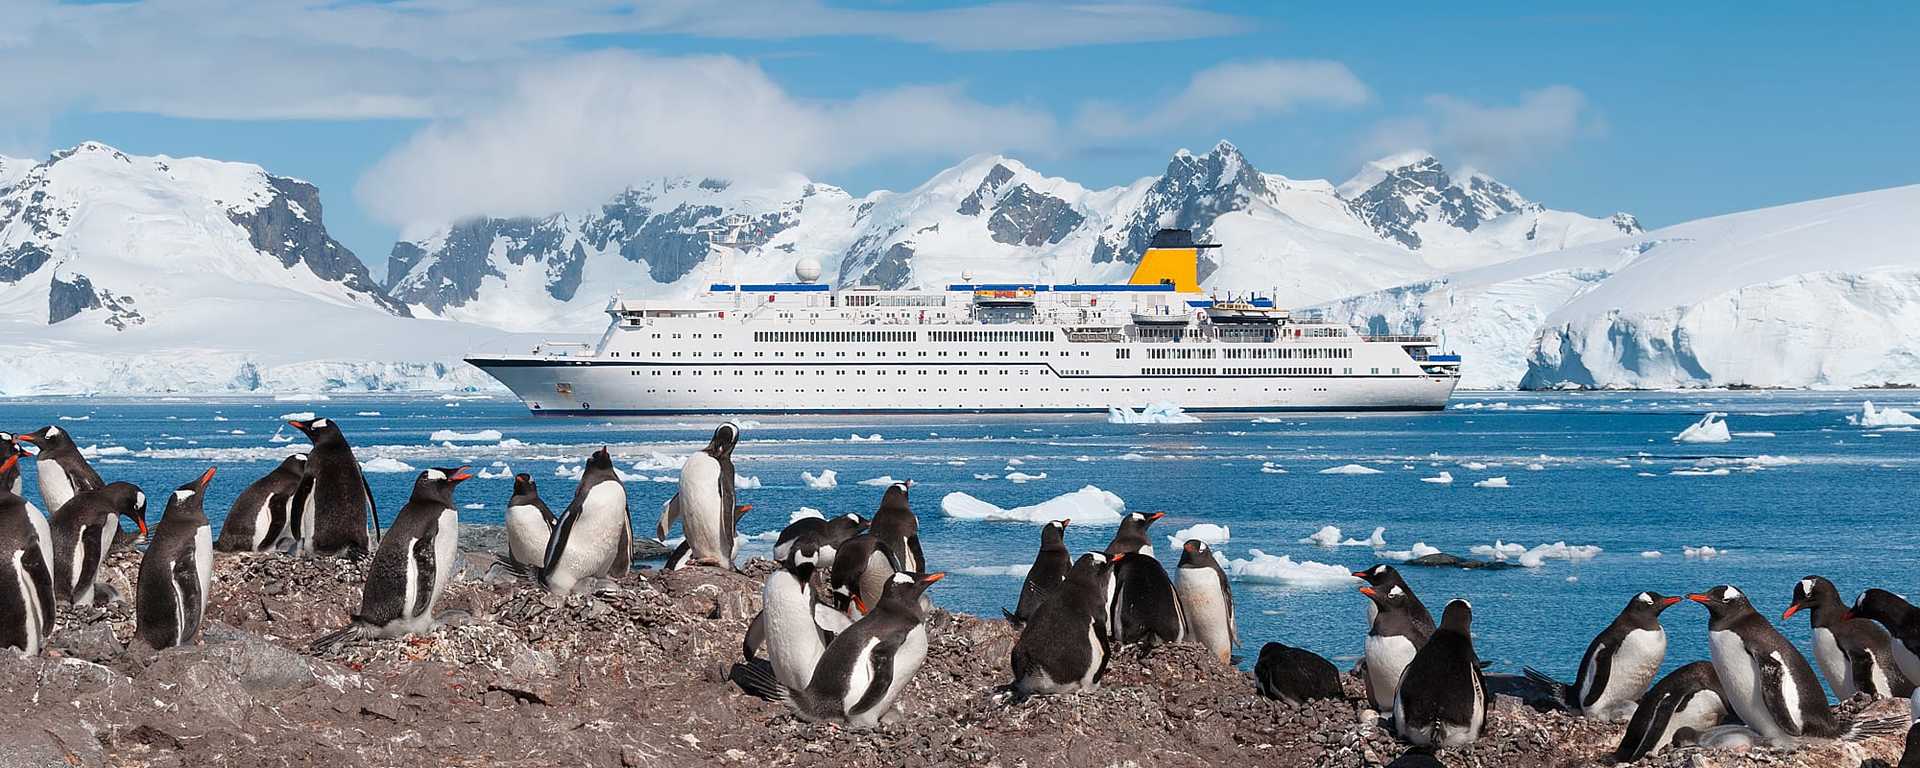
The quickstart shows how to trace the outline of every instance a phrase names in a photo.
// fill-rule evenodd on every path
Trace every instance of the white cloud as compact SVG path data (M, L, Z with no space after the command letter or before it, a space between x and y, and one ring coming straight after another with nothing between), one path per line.
M1371 99L1371 90L1343 64L1331 61L1259 59L1224 63L1196 72L1182 90L1152 109L1136 115L1109 103L1090 104L1082 109L1076 127L1082 132L1096 136L1148 135L1172 129L1213 130L1262 119L1303 107L1355 107Z
M1428 96L1424 113L1383 121L1362 142L1361 152L1369 157L1419 146L1459 159L1472 166L1494 170L1511 169L1536 163L1570 146L1578 138L1604 130L1583 93L1571 86L1555 85L1522 94L1515 105L1483 105L1449 95Z
M541 214L593 205L640 179L666 175L707 175L742 179L774 171L827 172L881 159L923 153L961 154L984 150L1046 148L1056 133L1053 120L1045 111L982 103L949 86L915 86L870 92L842 101L808 101L790 95L753 63L722 56L665 58L604 51L533 68L492 109L429 126L379 162L361 181L356 192L369 209L401 226L438 224L469 215Z

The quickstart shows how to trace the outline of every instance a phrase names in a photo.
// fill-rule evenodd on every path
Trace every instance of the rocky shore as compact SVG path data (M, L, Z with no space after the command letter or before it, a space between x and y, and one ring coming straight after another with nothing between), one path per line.
M1017 634L1003 622L935 611L927 663L902 697L902 720L867 732L797 722L784 706L744 695L728 680L770 562L753 560L740 573L635 571L614 595L559 599L529 586L486 577L491 555L472 551L439 605L447 624L426 636L348 644L325 656L308 651L308 640L345 624L360 595L362 565L270 555L222 555L217 559L203 642L158 653L124 646L132 636L131 607L62 609L53 651L36 658L0 657L0 766L693 766L697 765L1014 766L1383 766L1404 751L1365 709L1357 680L1348 679L1349 700L1296 707L1261 698L1247 673L1213 664L1199 647L1166 646L1143 660L1129 652L1116 658L1099 692L997 704L992 691L1010 679L1009 655ZM1531 710L1503 696L1482 740L1472 748L1440 755L1448 766L1580 766L1608 764L1622 728ZM1854 766L1898 763L1902 740L1887 738L1741 753L1680 749L1637 763L1646 766ZM114 554L107 579L130 595L137 553ZM1906 717L1906 702L1872 704L1867 713Z

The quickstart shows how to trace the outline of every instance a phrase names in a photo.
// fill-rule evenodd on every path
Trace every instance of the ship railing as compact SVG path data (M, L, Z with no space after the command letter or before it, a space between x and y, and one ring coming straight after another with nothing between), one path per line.
M561 357L592 356L595 350L594 345L586 342L570 341L544 341L535 345L530 354L549 357Z
M1435 337L1427 335L1364 335L1363 340L1369 342L1400 343L1411 343L1430 344L1435 343Z

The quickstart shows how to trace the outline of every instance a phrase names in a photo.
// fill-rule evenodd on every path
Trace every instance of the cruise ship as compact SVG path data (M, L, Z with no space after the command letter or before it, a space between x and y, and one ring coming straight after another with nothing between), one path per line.
M1287 312L1263 296L1211 296L1198 285L1198 251L1217 245L1196 243L1186 229L1158 231L1127 283L1118 284L974 283L969 275L941 291L830 287L819 283L819 264L803 259L792 282L761 284L714 283L693 299L645 302L616 296L605 310L613 322L596 343L545 342L523 354L475 354L466 360L511 388L533 413L584 415L977 412L1079 412L1171 402L1189 411L1323 411L1442 410L1459 380L1461 357L1442 353L1432 336L1368 336L1346 324Z

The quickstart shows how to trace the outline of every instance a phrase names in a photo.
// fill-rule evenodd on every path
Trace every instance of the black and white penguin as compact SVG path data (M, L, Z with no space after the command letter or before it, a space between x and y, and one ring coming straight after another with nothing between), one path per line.
M55 598L50 535L46 521L22 496L0 487L0 563L5 563L9 574L0 580L0 647L12 648L29 655L37 655L56 626ZM20 455L15 454L0 460L0 474L17 467Z
M1070 518L1048 522L1042 527L1040 546L1037 556L1026 576L1015 610L1009 613L1002 607L1003 614L1008 622L1017 628L1024 624L1038 607L1064 580L1075 564L1064 542L1064 531L1070 523Z
M396 515L369 567L360 606L348 626L315 639L313 647L325 650L349 639L389 638L428 632L435 626L434 608L457 567L458 517L454 501L455 486L473 476L461 468L429 468L418 474L409 500Z
M57 511L77 493L102 487L104 483L99 475L90 465L69 433L57 426L49 425L33 432L17 435L16 440L35 446L39 450L35 455L37 480L43 503L49 515Z
M1557 701L1570 711L1605 722L1624 722L1633 716L1639 701L1663 663L1667 647L1667 636L1660 622L1660 613L1682 600L1652 592L1641 592L1632 598L1618 616L1590 643L1581 661L1574 685L1567 686L1530 667L1525 670L1527 677L1547 685Z
M23 495L24 490L22 475L17 461L10 464L5 464L7 460L23 454L16 442L16 437L13 433L0 431L0 462L9 468L0 472L0 489L18 495Z
M665 540L675 520L680 522L683 534L692 551L691 564L732 568L735 540L731 511L736 507L736 477L731 456L739 437L738 425L727 421L716 428L706 447L688 457L682 466L677 493L662 505L656 538Z
M1124 517L1106 551L1109 556L1128 555L1115 563L1116 590L1113 596L1109 627L1110 635L1122 645L1142 644L1144 653L1163 643L1178 642L1185 638L1186 622L1178 595L1165 569L1152 554L1153 548L1146 531L1152 523L1164 517L1164 512L1145 513L1133 512Z
M513 562L529 568L544 565L547 547L556 524L556 518L539 494L536 484L528 473L515 474L512 493L506 509L505 522L508 556Z
M326 418L287 421L307 436L312 444L306 464L306 473L313 483L299 516L301 528L296 534L300 553L334 557L358 558L372 551L368 532L369 510L376 539L381 525L374 497L353 451L336 422Z
M86 606L119 601L121 595L108 584L97 579L117 533L121 530L120 519L127 518L135 522L142 538L149 532L145 517L146 496L138 487L126 482L115 482L98 489L78 493L48 519L53 540L53 568L56 598L60 602Z
M1207 544L1196 539L1185 542L1178 566L1177 592L1190 637L1199 641L1221 664L1232 665L1232 650L1238 645L1237 625L1231 588L1227 576Z
M210 585L213 535L204 508L207 487L215 475L215 468L209 468L198 478L172 491L140 564L136 594L136 636L157 650L186 644L199 635Z
M839 547L848 539L867 531L868 521L856 513L847 513L830 519L818 517L807 517L792 521L781 531L776 540L773 552L775 561L784 560L793 547L810 544L815 550L819 568L831 568L835 561Z
M307 454L296 453L285 457L279 465L243 490L230 509L214 545L215 551L232 552L254 552L275 549L293 538L294 502L306 473Z
M750 625L743 647L743 656L752 661L756 650L764 644L775 676L782 686L795 690L807 687L821 658L834 637L852 625L847 617L819 601L813 590L813 577L818 567L818 551L809 543L792 548L780 562L781 567L767 576L762 592L763 608Z
M1485 684L1471 637L1472 607L1467 601L1455 599L1445 606L1439 627L1406 667L1396 691L1394 707L1396 731L1400 737L1415 745L1437 748L1458 748L1470 744L1479 738L1491 705L1491 696Z
M1847 609L1834 585L1822 576L1809 576L1796 583L1790 605L1781 616L1784 622L1803 610L1808 612L1813 632L1813 654L1816 665L1836 697L1844 700L1862 692L1873 698L1907 698L1915 692L1914 684L1905 678L1893 656L1891 635L1878 624L1864 619L1846 619Z
M1288 646L1277 642L1269 642L1262 647L1253 670L1258 689L1264 697L1299 704L1316 699L1343 699L1344 693L1337 667L1323 657L1305 649Z
M1430 639L1434 631L1422 628L1411 613L1418 601L1395 573L1391 585L1383 589L1369 585L1360 587L1359 591L1370 600L1371 620L1363 658L1363 678L1372 706L1383 715L1392 713L1402 676L1407 666Z
M1890 633L1894 640L1891 646L1891 652L1902 674L1910 681L1920 684L1920 611L1903 598L1891 592L1880 589L1868 589L1859 596L1848 613L1844 615L1845 619L1863 618L1877 622Z
M1785 746L1802 736L1837 738L1846 731L1833 718L1825 692L1802 653L1758 613L1745 594L1733 586L1725 585L1687 596L1709 610L1709 648L1728 708L1769 743Z
M944 577L944 573L916 574L901 572L889 578L884 594L871 612L834 638L819 662L807 687L796 689L770 684L763 693L788 701L802 720L843 724L855 728L871 728L891 716L897 697L925 661L928 640L922 596L927 588Z
M1405 595L1405 611L1410 622L1425 636L1430 636L1436 627L1434 619L1412 589L1392 565L1378 564L1368 569L1351 573L1355 577L1361 579L1378 592L1385 593L1398 586ZM1368 618L1371 623L1378 608L1376 604L1369 602L1368 607Z
M662 566L662 570L681 570L694 564L692 545L684 538L671 552ZM737 531L741 520L746 514L752 510L752 505L735 505L732 516L732 528ZM736 545L739 540L736 534Z
M1012 650L1013 681L1010 687L1016 698L1094 690L1108 667L1112 650L1107 626L1109 606L1115 585L1115 563L1129 558L1128 554L1111 557L1099 551L1082 554L1062 580L1030 615Z
M844 540L827 577L833 605L851 615L864 614L880 600L893 574L903 571L894 552L872 533L863 533Z
M1637 703L1626 732L1615 754L1616 762L1631 762L1674 746L1675 736L1684 728L1701 734L1726 722L1729 712L1723 697L1718 676L1711 661L1695 661L1674 670L1653 686Z
M918 535L918 522L909 505L909 491L912 481L902 481L888 486L867 530L881 541L897 556L901 570L912 572L925 572L926 562Z
M574 498L558 519L543 559L544 565L534 571L535 580L549 591L560 594L593 592L607 587L610 580L624 576L631 567L632 533L625 488L615 469L609 452L604 447L594 453L585 464Z

